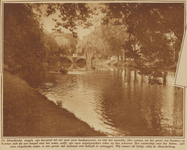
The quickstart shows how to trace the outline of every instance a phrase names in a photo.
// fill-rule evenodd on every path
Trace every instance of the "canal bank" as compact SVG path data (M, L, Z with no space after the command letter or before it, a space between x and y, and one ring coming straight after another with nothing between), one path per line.
M111 60L109 59L103 60L96 59L92 61L93 65L97 65L96 66L98 65L113 69L120 69L122 70L126 68L126 67L130 67L136 69L134 70L138 70L137 68L137 64L132 60ZM159 66L161 67L157 70L164 72L168 72L166 71L172 72L176 72L176 70L177 64L175 64L169 67L163 66Z
M107 60L94 59L92 62L92 64L97 66L100 65L98 66L110 67L114 69L124 69L126 67L133 67L135 69L137 65L136 64L134 61L130 60L126 61L122 60L115 60L105 59Z
M86 123L82 121L75 117L73 113L71 113L65 109L58 107L54 102L50 101L44 96L34 89L28 85L28 83L16 76L11 74L4 70L3 81L3 135L6 136L103 136L105 135L96 131L92 128Z

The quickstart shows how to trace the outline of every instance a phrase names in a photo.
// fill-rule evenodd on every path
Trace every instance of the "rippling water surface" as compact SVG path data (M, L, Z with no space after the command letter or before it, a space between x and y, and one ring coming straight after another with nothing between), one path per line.
M57 74L52 74L46 73L39 82L33 86L42 94L46 96L49 100L54 101L57 105L57 102L62 102L62 106L74 114L80 119L87 123L96 130L106 133L109 136L183 136L183 90L173 86L174 82L174 73L168 72L163 85L152 85L148 84L148 76L139 75L138 72L130 68L123 69L125 70L109 69L97 69L92 72L81 74L69 74L65 75Z

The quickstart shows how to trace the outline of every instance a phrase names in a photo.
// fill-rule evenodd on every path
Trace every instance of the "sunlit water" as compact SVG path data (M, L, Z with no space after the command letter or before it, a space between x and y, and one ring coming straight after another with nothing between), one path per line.
M183 136L183 89L180 89L174 86L174 73L168 71L164 85L149 85L147 76L139 75L138 72L130 68L123 69L125 70L107 69L96 69L95 71L83 74L69 74L65 75L59 74L51 74L47 73L41 80L33 85L40 93L44 95L50 100L56 102L54 103L62 102L62 107L75 114L75 116L88 124L96 130L98 130L110 136Z

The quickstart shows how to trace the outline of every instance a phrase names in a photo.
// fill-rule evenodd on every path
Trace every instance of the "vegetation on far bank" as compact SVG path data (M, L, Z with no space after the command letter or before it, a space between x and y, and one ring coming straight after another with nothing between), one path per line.
M94 63L92 64L107 65L112 66L119 69L124 69L126 67L131 67L137 70L138 70L137 64L136 64L134 60L119 60L103 59L99 60L101 59L96 59L92 61ZM175 72L176 70L176 66L174 67L161 66L159 69L159 71L165 72L168 71Z

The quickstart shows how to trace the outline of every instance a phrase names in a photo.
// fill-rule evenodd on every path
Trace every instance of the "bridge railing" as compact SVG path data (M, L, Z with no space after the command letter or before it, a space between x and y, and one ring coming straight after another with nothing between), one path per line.
M86 56L83 54L73 54L73 56L71 55L64 54L60 54L60 57L81 57L81 58Z
M73 54L73 57L78 57L78 54Z

